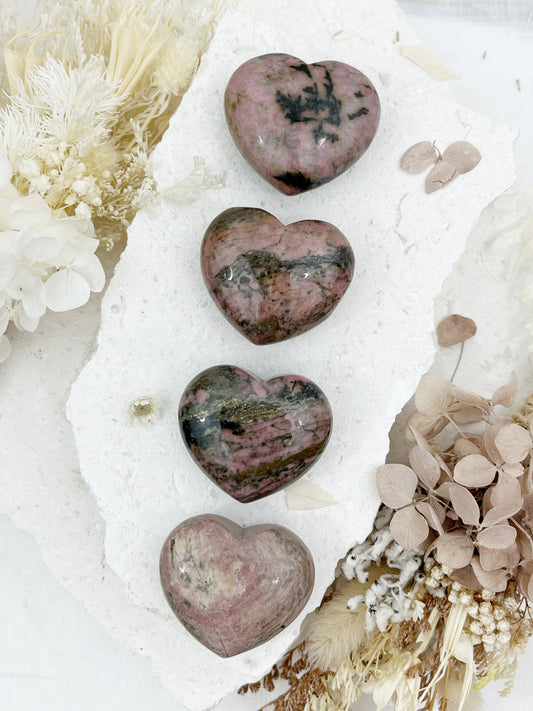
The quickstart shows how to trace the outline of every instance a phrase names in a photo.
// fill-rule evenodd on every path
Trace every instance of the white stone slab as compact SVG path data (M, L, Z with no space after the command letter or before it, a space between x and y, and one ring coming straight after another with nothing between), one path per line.
M271 522L288 526L303 539L313 553L317 570L315 590L303 613L317 605L332 577L335 563L353 542L368 535L377 503L373 473L388 452L388 428L433 358L433 301L483 207L513 182L513 131L373 68L372 43L346 42L341 46L317 15L301 13L302 3L273 3L260 19L228 10L201 65L199 73L154 157L154 172L163 191L186 177L199 157L216 174L226 173L226 188L199 191L192 205L180 206L164 201L139 214L129 233L128 245L105 297L97 351L73 388L69 406L83 472L106 519L106 558L125 583L134 601L159 616L180 652L173 662L182 687L179 697L192 708L203 708L250 677L262 675L297 636L302 616L273 641L231 660L220 660L190 637L170 613L160 589L157 570L160 545L171 528L186 517L206 511L225 515L242 525ZM242 506L219 491L196 468L181 442L176 420L177 403L186 384L199 370L220 363L235 364L265 378L292 371L311 377L329 396L335 419L333 435L324 455L308 476L341 503L315 511L289 511L282 491L256 504ZM221 107L224 86L232 71L248 57L278 48L308 59L329 57L346 61L369 73L382 99L383 117L379 133L366 155L352 170L317 191L291 199L277 194L244 163L228 136ZM223 319L207 295L200 276L199 245L206 226L223 209L235 205L262 206L286 222L307 218L325 219L337 225L350 238L357 259L354 282L334 314L320 327L286 343L259 348L247 342ZM429 197L423 191L423 176L408 176L398 169L399 156L410 145L421 140L436 140L439 147L464 138L475 143L484 156L477 169ZM145 394L160 402L160 419L149 427L134 426L128 412L129 402Z

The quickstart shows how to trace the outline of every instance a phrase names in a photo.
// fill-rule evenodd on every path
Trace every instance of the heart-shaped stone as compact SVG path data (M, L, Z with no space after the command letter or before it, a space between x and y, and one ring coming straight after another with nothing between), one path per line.
M268 54L251 59L239 67L231 77L225 92L225 113L230 132L239 150L257 172L282 193L292 195L320 186L345 171L365 153L376 132L380 117L380 102L374 86L364 74L349 65L334 60L308 64L293 56L285 54Z
M295 481L317 460L327 443L331 429L331 411L325 395L313 382L299 375L282 376L263 382L242 369L231 366L216 366L202 372L189 383L179 404L179 423L184 440L196 462L212 481L238 501L245 503L264 497Z
M250 208L230 208L215 218L206 231L202 245L202 270L206 284L213 298L236 328L255 344L275 343L299 334L318 324L328 316L342 297L352 279L354 267L354 255L348 240L337 228L326 222L315 220L305 220L285 226L275 217L262 209Z
M174 529L164 543L160 558L160 571L163 590L172 610L190 633L204 645L221 657L228 657L247 651L271 639L291 623L301 611L310 596L314 581L314 566L310 552L297 536L284 527L263 525L243 528L229 520L215 515L202 515L187 520Z

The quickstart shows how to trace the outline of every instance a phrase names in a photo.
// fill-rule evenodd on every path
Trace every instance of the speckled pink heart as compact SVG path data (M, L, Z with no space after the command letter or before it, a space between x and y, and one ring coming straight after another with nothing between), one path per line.
M229 657L246 651L264 643L279 633L294 620L303 608L311 593L314 581L314 566L310 552L297 536L284 527L264 525L243 528L223 517L208 514L191 518L177 526L170 534L163 545L160 558L160 571L163 590L172 610L185 627L198 641L220 656Z
M308 64L293 56L285 54L268 54L251 59L239 67L231 77L225 92L225 113L230 132L239 150L257 172L282 193L292 195L317 187L331 180L346 170L362 156L375 136L380 118L380 103L376 90L367 76L349 65L334 60Z
M317 220L305 220L285 226L275 216L261 209L249 208L230 208L215 218L206 231L202 245L202 270L206 284L212 296L224 314L242 334L254 343L259 345L279 342L302 333L322 322L335 308L349 286L354 271L354 255L348 240L338 229L329 223Z

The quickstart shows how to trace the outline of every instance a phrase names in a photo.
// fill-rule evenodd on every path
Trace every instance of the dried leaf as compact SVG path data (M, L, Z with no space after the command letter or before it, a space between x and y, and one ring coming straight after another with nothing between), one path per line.
M471 454L461 459L456 463L453 476L456 482L468 487L473 488L488 486L495 478L497 471L496 467L484 456L477 454Z
M450 484L450 498L454 510L461 519L467 525L478 525L480 513L478 504L472 494L464 487L457 484Z
M380 497L383 503L390 508L395 509L399 509L412 503L413 498L418 482L416 474L407 466L400 464L387 464L379 467L376 473L377 488Z
M436 331L439 345L446 348L451 347L457 344L462 343L475 335L476 331L476 323L471 319L457 314L453 314L443 319L438 325Z
M492 571L486 571L482 568L478 559L474 557L471 564L476 577L483 588L496 592L502 592L506 590L509 576L508 576L507 571L501 569Z
M503 425L499 431L495 439L495 445L506 463L512 464L520 462L526 458L530 452L533 444L531 435L526 429L515 423Z
M509 571L514 570L520 561L520 555L517 544L515 543L508 548L504 549L496 549L479 546L479 558L481 567L486 571L491 571L499 569L505 569Z
M431 193L442 188L448 184L459 175L453 164L443 160L440 160L436 166L431 170L426 179L426 193Z
M486 456L497 466L502 466L504 461L495 443L495 438L499 431L505 423L502 421L498 421L487 428L482 437L482 446L485 451Z
M455 580L461 585L467 588L472 590L476 590L480 588L479 582L473 572L471 565L468 565L461 569L455 569L453 575Z
M415 63L435 79L439 81L444 81L457 78L438 58L434 53L422 46L417 45L415 46L403 46L399 49L401 53Z
M411 174L417 174L423 171L437 161L438 153L434 145L428 141L424 141L411 146L402 156L400 162L400 167L405 171Z
M523 475L524 471L524 466L520 463L511 464L507 463L502 466L501 470L506 474L512 477L517 479Z
M474 545L464 531L454 531L441 535L436 541L437 559L441 564L446 565L454 569L463 568L469 564L474 553Z
M459 174L464 174L469 172L477 166L481 159L481 155L478 149L470 143L466 141L458 141L449 145L442 154L442 159L451 163Z
M415 510L414 506L409 506L394 513L389 525L390 531L393 537L402 548L408 550L419 547L426 539L429 533L429 528L426 519L419 513Z
M515 515L521 509L521 501L519 502L508 502L501 505L495 506L488 511L484 517L482 523L482 528L487 528L493 526Z
M516 395L518 383L516 373L513 372L507 384L497 389L492 396L492 401L494 405L501 405L505 407L510 407L513 405Z
M516 529L507 524L501 524L497 525L494 525L479 532L477 536L477 542L479 546L495 549L505 549L512 545L516 539Z
M415 406L420 413L432 416L440 416L446 413L453 400L452 395L452 385L449 380L438 376L428 375L423 375L415 393Z
M441 524L444 524L446 517L446 511L444 508L434 496L429 496L429 501L432 508L435 512Z
M430 453L420 446L413 446L409 453L409 461L411 466L418 478L424 485L427 490L433 489L440 479L440 468L434 457Z
M444 530L439 516L435 510L432 505L427 502L420 502L415 505L415 507L424 517L428 523L433 529L438 531L439 534L443 534Z
M521 526L515 522L512 523L516 527L517 533L517 545L522 559L527 561L533 559L533 540L530 534Z
M490 491L490 503L492 507L503 505L518 505L518 511L522 504L523 500L520 483L516 478L505 473L500 472L497 483Z
M405 434L408 439L417 441L414 433L416 432L421 438L432 438L444 429L449 421L444 417L436 417L433 415L428 415L415 411L408 419L405 429Z
M463 437L458 437L454 444L454 452L459 459L465 457L470 454L481 454L481 451L478 446L469 440Z
M332 498L330 494L319 486L306 478L301 478L286 489L286 498L288 508L294 510L312 510L338 504L336 500Z

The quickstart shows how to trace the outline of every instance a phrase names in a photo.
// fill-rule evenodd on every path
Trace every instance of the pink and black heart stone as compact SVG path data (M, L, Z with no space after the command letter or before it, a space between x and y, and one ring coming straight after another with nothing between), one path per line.
M370 80L362 72L342 62L328 61L308 64L293 56L285 54L268 54L251 59L239 67L229 80L225 94L225 115L230 132L240 151L254 169L276 188L286 195L294 195L319 186L331 180L346 170L358 160L368 148L377 130L380 118L380 102L376 91Z
M215 218L206 231L202 245L202 269L205 282L212 296L225 315L239 331L256 345L276 343L304 332L323 321L334 309L350 284L354 269L354 255L348 240L337 228L327 222L316 220L305 220L285 226L275 217L264 210L253 208L230 208Z
M331 431L332 416L329 404L324 394L312 381L297 375L282 376L263 382L240 368L224 365L205 370L192 380L186 388L179 405L179 423L183 438L193 458L208 477L228 494L242 503L251 502L273 493L295 481L313 465L325 448Z
M221 657L229 657L249 650L267 641L287 627L299 614L311 594L314 581L314 566L310 552L297 536L285 528L275 525L264 525L242 528L228 519L209 514L188 519L173 530L164 543L160 557L160 571L162 587L171 609L190 633L204 645Z

